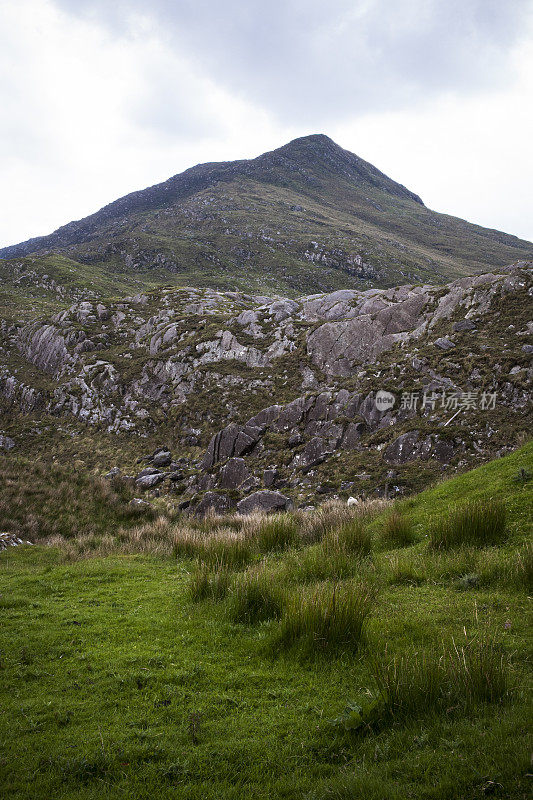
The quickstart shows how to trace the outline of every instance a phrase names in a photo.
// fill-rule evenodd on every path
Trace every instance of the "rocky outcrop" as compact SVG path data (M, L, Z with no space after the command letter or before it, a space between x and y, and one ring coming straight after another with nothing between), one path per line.
M250 452L255 446L259 440L263 431L261 428L250 422L243 426L238 426L234 422L212 437L201 465L204 470L208 470L221 461L233 457L237 458Z
M44 325L36 322L22 328L19 334L17 343L20 350L28 361L44 371L56 375L73 359L68 351L64 337L60 333L54 325Z
M136 434L140 451L146 436L180 449L177 462L168 448L160 447L142 460L148 472L137 475L139 490L174 493L194 510L201 501L222 508L221 496L233 503L256 491L277 489L313 502L312 493L407 491L410 474L440 474L441 467L453 469L475 452L481 457L513 447L515 429L521 434L529 429L532 325L528 315L533 293L530 265L520 264L439 287L406 285L393 289L346 290L294 299L198 289L162 289L114 301L85 298L60 311L50 320L19 323L0 321L0 399L2 411L27 413L27 429L40 429L36 421L43 416L49 429L55 425L80 436L85 424L95 426L95 433ZM481 413L482 398L498 403L493 414ZM393 400L382 408L375 402L378 389ZM424 403L437 393L439 401Z
M278 492L266 490L263 490L252 493L237 504L237 511L242 515L257 512L269 513L289 510L292 506L292 502L290 498Z
M400 464L417 460L425 460L433 458L444 464L449 463L455 454L453 444L449 441L441 441L438 436L430 435L422 436L418 430L414 430L401 435L384 450L383 457L388 463Z

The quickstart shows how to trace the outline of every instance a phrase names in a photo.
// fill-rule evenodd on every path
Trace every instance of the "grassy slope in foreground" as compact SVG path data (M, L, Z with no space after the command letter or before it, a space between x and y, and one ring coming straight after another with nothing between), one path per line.
M451 580L427 581L418 586L396 585L387 578L388 552L376 554L382 566L383 589L369 627L368 648L355 658L346 656L312 662L267 658L262 647L273 623L252 628L228 623L221 606L207 602L193 606L187 596L189 562L129 556L65 563L60 551L39 547L11 550L0 554L0 601L3 616L0 673L4 712L0 722L0 785L3 795L15 798L179 797L188 800L231 798L332 798L466 800L484 797L490 780L503 786L500 796L519 799L527 796L526 702L527 604L525 593L505 580L505 566L530 532L528 512L532 486L512 480L521 467L531 470L533 446L440 485L406 502L422 535L430 517L446 514L451 502L477 497L504 497L510 509L511 539L508 546L495 549L501 575L485 588L459 591ZM361 699L371 687L370 656L388 646L396 653L461 636L464 626L470 634L487 629L512 657L512 673L517 688L502 705L480 705L467 716L457 712L424 715L363 737L344 737L327 721L339 714L347 700ZM401 552L421 552L421 542Z

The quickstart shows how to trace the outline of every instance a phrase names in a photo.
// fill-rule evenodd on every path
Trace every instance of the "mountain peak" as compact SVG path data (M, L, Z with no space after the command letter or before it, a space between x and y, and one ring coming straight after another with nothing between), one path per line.
M359 185L366 184L374 188L402 198L411 200L420 205L424 205L420 197L403 186L390 178L368 162L351 152L342 148L325 134L320 133L299 137L280 147L253 160L250 164L267 163L280 159L287 160L318 177L326 174L335 178L341 177Z
M326 147L333 149L340 149L338 145L328 136L322 133L317 133L315 134L310 134L295 138L279 149L291 148L300 146L318 149Z
M256 276L279 291L313 292L364 285L393 285L407 280L425 283L494 265L499 266L522 257L532 257L529 243L438 215L426 209L419 197L352 152L344 149L322 132L296 138L282 146L252 159L195 165L161 183L122 197L84 219L67 224L50 235L1 249L0 259L18 258L35 253L60 253L82 263L141 272L148 269L163 268L204 284L223 286L233 285L237 275Z

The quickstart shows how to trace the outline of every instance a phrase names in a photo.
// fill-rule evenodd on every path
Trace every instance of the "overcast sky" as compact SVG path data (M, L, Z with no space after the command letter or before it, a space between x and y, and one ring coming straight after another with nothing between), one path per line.
M324 132L421 196L429 207L533 240L533 0L205 0L0 0L0 172L3 180L0 247L50 232L60 225L86 215L122 195L163 180L198 162L253 157L304 134Z

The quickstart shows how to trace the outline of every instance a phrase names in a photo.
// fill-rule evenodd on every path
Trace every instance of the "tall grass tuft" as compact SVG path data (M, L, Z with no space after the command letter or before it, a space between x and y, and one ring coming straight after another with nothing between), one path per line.
M226 565L217 563L213 566L200 561L191 577L188 589L190 598L196 602L208 599L221 600L225 598L228 592L231 581L231 574Z
M302 584L327 580L338 581L350 578L360 571L360 562L350 554L332 547L328 548L323 544L315 545L291 553L286 556L280 571L283 578L290 583Z
M462 645L452 641L452 646L448 649L446 662L449 687L450 694L457 704L470 708L480 702L493 702L499 700L506 695L510 687L509 664L494 641L486 639L468 641Z
M519 587L524 588L531 593L533 592L533 545L528 542L517 552L510 566L510 582Z
M312 588L304 588L296 591L289 599L281 620L279 630L273 639L272 646L274 650L288 649L296 647L305 655L311 655L322 652L335 650L356 651L361 642L367 620L375 601L375 591L373 586L346 582L337 584L323 583Z
M385 519L382 535L382 539L384 543L392 547L403 547L414 543L416 539L413 524L410 518L397 510L393 510Z
M430 531L430 546L434 549L447 549L464 546L481 547L498 544L504 540L506 533L506 509L504 504L498 500L492 499L487 499L482 501L473 501L462 507L454 509L449 516L434 523Z
M422 584L426 579L425 574L419 563L414 563L412 557L401 557L396 554L388 558L388 565L390 569L388 576L389 583L393 585L406 585L417 586Z
M214 529L209 536L193 529L185 528L177 531L174 537L174 555L178 557L195 558L212 567L223 564L229 569L240 569L247 565L254 557L255 549L254 541L241 533L237 533L230 529Z
M286 592L279 582L272 581L272 575L266 571L265 566L261 564L248 570L236 578L231 591L229 603L229 615L233 622L248 624L252 624L280 617L282 613Z
M220 531L215 534L201 539L198 544L196 554L199 560L211 566L222 565L229 569L237 570L246 566L253 558L255 550L253 541L230 531Z
M372 548L372 537L367 526L367 521L365 517L355 517L351 520L344 523L339 527L327 535L323 541L324 552L327 556L329 552L334 552L336 551L355 555L363 558L371 554Z
M442 656L436 650L424 653L408 652L399 657L387 661L374 659L373 666L373 675L382 707L382 715L402 719L419 715L425 709L429 710L439 706L444 697L445 689L445 674Z
M313 544L321 541L339 527L356 519L364 517L368 520L381 513L390 505L390 501L378 499L360 501L356 506L348 506L343 502L336 500L329 501L312 513L300 512L293 512L294 516L300 523L302 541L307 544Z
M276 514L264 520L256 530L255 535L257 539L259 550L264 553L275 551L280 551L296 545L299 541L298 528L298 523L291 514Z
M415 717L427 712L461 709L468 710L480 702L492 702L500 700L507 694L510 686L510 675L509 662L501 653L495 642L487 639L474 639L459 646L455 641L439 650L435 648L421 653L412 651L390 660L373 658L373 675L381 705L381 716L403 719Z

